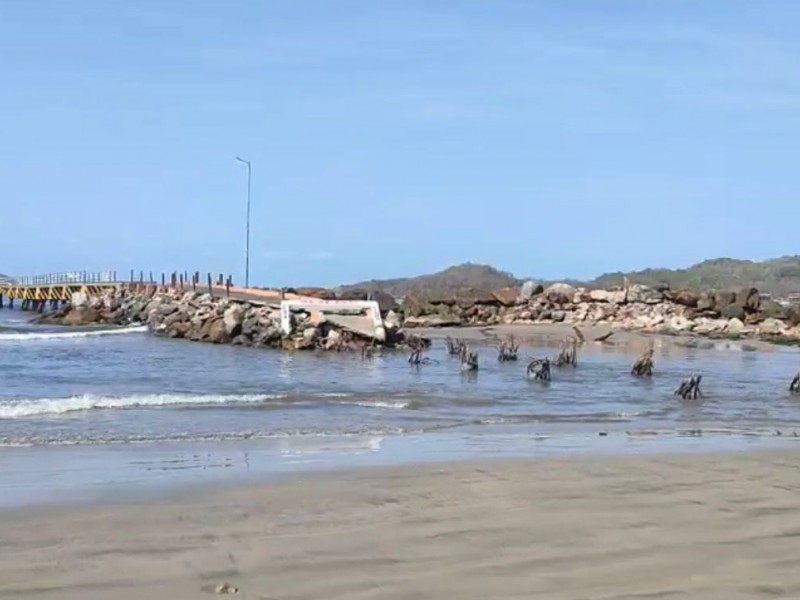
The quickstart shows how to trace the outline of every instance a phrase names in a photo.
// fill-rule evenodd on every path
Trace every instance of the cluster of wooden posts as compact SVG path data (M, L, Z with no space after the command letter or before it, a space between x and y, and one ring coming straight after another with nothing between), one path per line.
M578 347L586 343L586 339L577 327L573 327L576 336L569 335L562 341L559 353L552 362L559 368L570 367L575 369L578 365ZM478 352L471 352L465 340L448 337L444 339L448 355L459 357L461 371L478 371ZM681 381L679 386L674 390L674 394L685 400L695 400L704 396L701 387L703 375L695 372ZM551 382L551 362L548 357L531 359L526 368L526 376L533 381ZM632 364L631 375L638 377L652 377L654 372L654 350L652 345ZM498 362L503 363L517 361L519 345L512 335L497 346ZM424 346L414 347L408 362L414 365L428 364L435 361L423 356ZM790 382L789 391L794 394L800 394L800 372ZM611 334L596 339L596 341L605 341Z
M168 288L189 291L206 291L212 295L215 289L225 288L226 295L230 295L230 291L233 286L233 281L232 276L228 275L227 277L220 273L215 279L211 273L207 273L205 280L205 287L201 282L201 275L199 271L190 274L188 271L181 272L174 271L168 274L162 272L160 279L160 287L166 289ZM154 277L153 271L149 272L149 277L146 279L144 271L140 271L137 279L134 269L130 271L130 285L150 286L159 284Z

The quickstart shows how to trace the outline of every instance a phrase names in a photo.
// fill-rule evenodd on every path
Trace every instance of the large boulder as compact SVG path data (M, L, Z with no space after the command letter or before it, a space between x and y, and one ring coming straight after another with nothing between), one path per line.
M240 304L231 304L225 311L223 315L223 322L226 334L230 337L238 336L241 331L242 324L244 320L246 311L244 306Z
M411 317L419 317L429 311L430 305L424 302L417 296L413 294L408 294L403 298L402 311L406 318Z
M784 333L788 328L786 323L780 320L772 318L768 318L759 324L759 333L765 335L779 335Z
M208 330L207 338L209 342L217 344L225 343L229 342L231 338L226 325L224 317L222 318L217 318L211 321Z
M689 332L694 326L694 322L685 317L680 315L677 315L667 319L666 326L669 331L677 333Z
M740 319L736 318L731 318L728 322L724 330L726 334L731 335L729 336L737 337L743 334L745 330L745 325Z
M608 291L607 302L617 305L621 305L628 302L627 293L625 290L612 290Z
M745 311L743 307L737 303L735 304L731 304L724 307L720 310L720 313L723 318L741 320L743 320L745 316Z
M697 300L696 307L698 311L703 312L713 311L716 305L715 300L713 295L706 292L700 294Z
M347 289L341 292L337 295L337 298L343 300L368 300L369 293L365 290L357 288L350 288L352 289Z
M256 314L245 318L242 323L241 328L241 334L247 337L252 339L258 330L259 326L259 318Z
M461 321L458 318L439 315L430 315L428 316L424 316L410 317L406 318L403 324L404 328L429 327L439 327L456 326L461 325Z
M386 315L383 320L384 328L388 330L396 330L400 328L401 322L399 315L394 311L389 311Z
M720 311L725 307L736 302L736 296L733 292L727 291L718 291L714 293L714 305L717 310Z
M527 281L521 286L518 300L521 305L528 302L535 296L542 293L544 291L544 287L540 283L532 281Z
M761 303L761 296L757 289L753 287L749 287L741 289L736 295L736 304L742 307L745 313L754 313L759 310Z
M504 306L512 306L516 305L519 297L519 293L516 287L505 287L503 288L497 289L491 292L493 298L499 303Z
M84 326L98 324L102 322L101 312L98 309L85 306L74 308L67 313L63 320L63 325L76 326Z
M693 329L693 332L699 334L704 335L721 332L727 327L728 321L724 319L700 319Z
M641 284L633 284L627 288L627 302L634 303L656 304L662 302L664 299L664 293L651 287Z
M782 319L787 319L789 312L787 308L776 302L769 300L767 301L760 302L759 311L759 316L763 319L769 318Z
M610 292L606 290L602 289L592 289L589 293L590 300L596 302L609 302Z
M686 289L672 291L669 296L669 297L674 303L691 308L695 308L698 306L698 302L700 295L698 292Z
M379 290L370 294L370 299L378 303L381 314L384 315L391 311L395 311L398 306L396 299L390 293Z
M549 301L556 304L566 304L571 303L576 291L574 286L564 283L554 283L545 289L542 294Z

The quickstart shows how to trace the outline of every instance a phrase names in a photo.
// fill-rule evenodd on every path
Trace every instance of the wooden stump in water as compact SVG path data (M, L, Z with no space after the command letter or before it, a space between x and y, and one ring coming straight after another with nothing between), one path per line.
M650 348L634 363L631 372L632 375L639 376L645 376L650 377L653 373L653 368L654 364L653 359L654 350Z
M506 341L502 342L498 348L498 361L500 362L517 361L518 355L519 344L516 343L512 334Z
M478 352L470 352L466 344L463 344L460 355L460 368L462 372L478 371Z
M424 348L418 347L413 349L408 359L408 363L412 365L417 366L424 364L428 364L432 361L427 357L423 357L423 352Z
M702 379L702 375L696 374L683 380L678 388L675 390L674 395L679 396L684 400L689 399L693 400L703 396L700 386Z
M448 354L452 356L461 356L462 350L466 345L461 339L454 339L449 336L445 338L446 347L447 345Z
M800 393L800 371L794 378L791 383L789 388L790 392L795 393Z
M555 363L557 367L564 367L568 366L575 367L577 366L577 339L569 335L562 343L561 351L556 358Z
M526 372L528 378L531 379L541 381L551 381L550 362L548 358L543 359L534 359L528 364Z

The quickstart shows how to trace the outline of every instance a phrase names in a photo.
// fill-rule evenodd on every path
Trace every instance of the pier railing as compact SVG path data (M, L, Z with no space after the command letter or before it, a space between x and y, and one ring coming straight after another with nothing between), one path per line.
M19 277L6 281L0 283L0 285L36 286L37 285L50 285L97 284L117 283L117 273L113 271L97 272L79 271L74 272L60 273L55 273L43 275Z
M184 289L188 287L196 288L206 284L209 288L218 287L229 288L233 286L233 277L222 274L213 275L208 273L201 277L199 270L192 273L174 271L170 273L160 273L160 277L152 272L137 271L131 270L128 277L119 277L117 271L92 272L88 271L77 271L47 274L43 275L0 278L0 288L15 288L58 286L99 285L130 284L159 285L168 287Z

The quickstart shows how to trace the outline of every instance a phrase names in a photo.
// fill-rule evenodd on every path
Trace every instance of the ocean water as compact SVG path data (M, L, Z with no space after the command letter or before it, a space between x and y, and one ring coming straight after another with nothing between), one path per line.
M715 351L664 347L656 352L656 376L651 380L634 379L628 372L634 356L604 346L590 346L580 353L578 369L553 369L553 382L544 385L525 379L525 358L556 354L556 349L523 347L519 363L497 363L494 348L480 345L481 371L463 375L440 341L434 341L428 365L410 366L404 353L389 351L370 359L345 353L289 353L152 338L143 328L74 330L29 325L27 313L0 310L0 506L64 498L65 490L117 490L156 481L187 482L239 472L280 472L295 469L504 455L659 448L683 439L683 447L707 447L710 439L734 448L760 443L792 443L800 433L800 397L789 395L788 383L800 367L800 354L790 348L758 353L738 344L722 344ZM703 372L705 399L685 402L671 394L681 378L692 372Z

